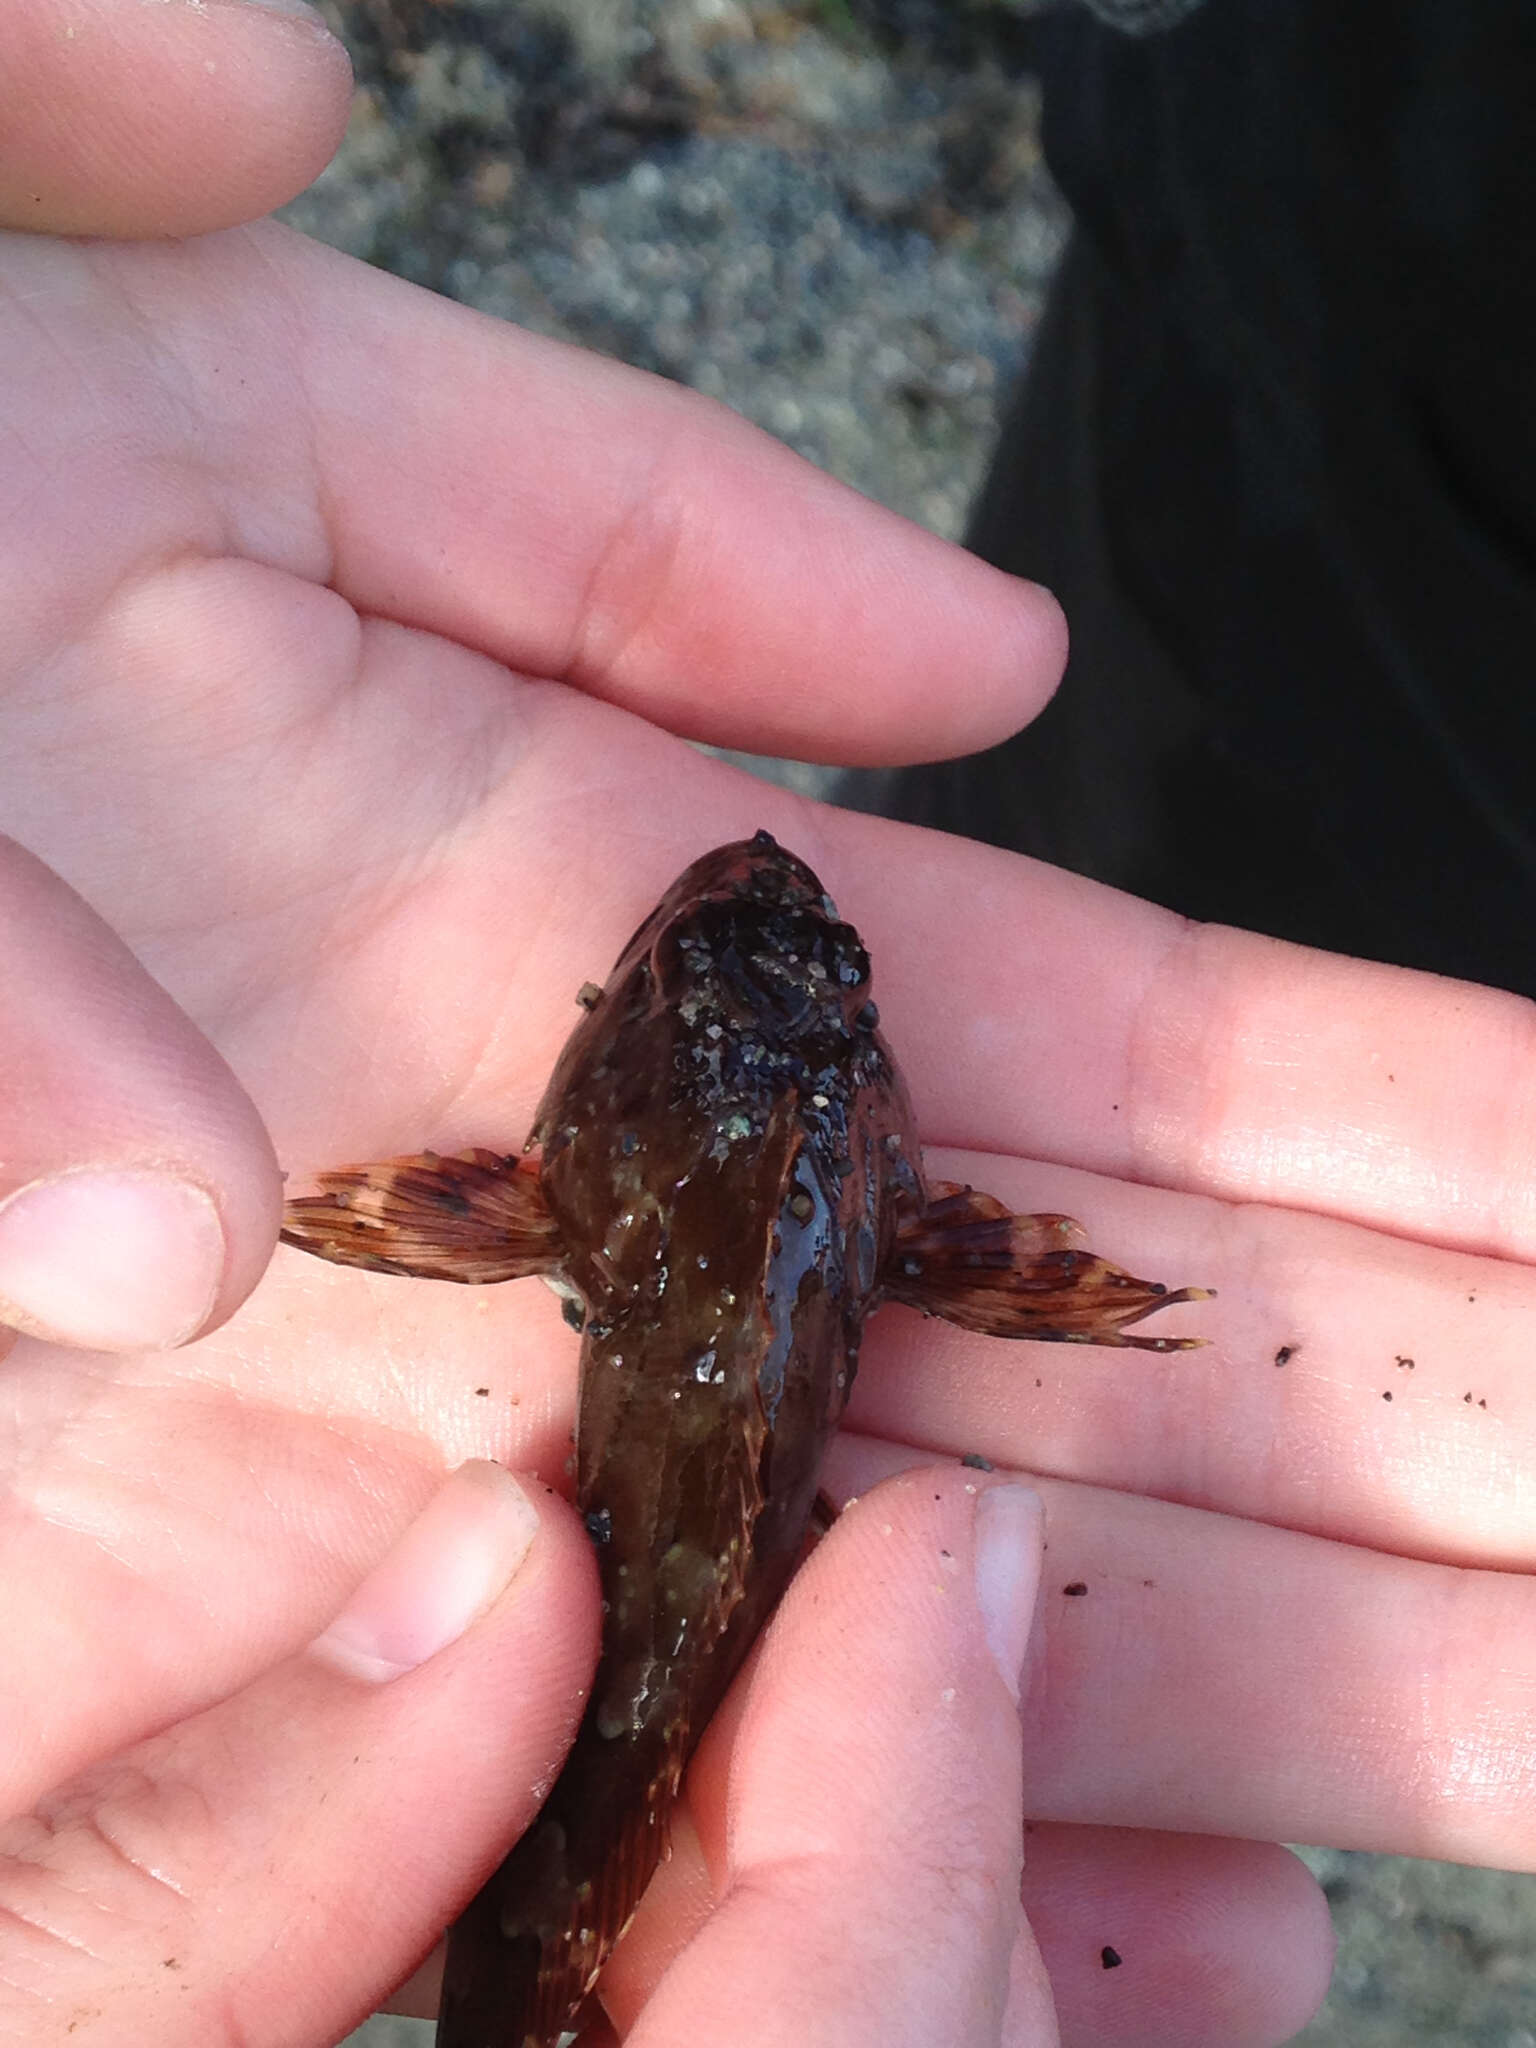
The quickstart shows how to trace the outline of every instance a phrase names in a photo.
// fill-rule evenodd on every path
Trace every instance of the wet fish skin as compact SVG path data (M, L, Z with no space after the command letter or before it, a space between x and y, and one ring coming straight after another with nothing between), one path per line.
M562 1051L528 1141L533 1160L429 1155L321 1176L322 1194L289 1203L284 1238L338 1262L471 1281L545 1272L583 1305L575 1496L597 1543L605 1616L595 1683L570 1755L538 1818L459 1919L449 1937L439 2048L551 2048L577 2012L666 1849L668 1820L688 1755L787 1583L811 1520L821 1459L850 1393L864 1321L885 1294L989 1333L1173 1349L1199 1340L1126 1336L1123 1325L1201 1292L1138 1281L1084 1248L1081 1228L1064 1217L1014 1217L994 1198L948 1184L926 1189L912 1109L871 1000L869 958L806 864L762 833L693 862L637 932Z
M904 1090L868 1012L868 960L854 930L834 918L814 874L768 841L718 850L688 870L637 934L563 1053L534 1126L544 1193L567 1249L564 1273L586 1303L577 1434L577 1505L602 1532L603 1647L590 1702L565 1768L540 1817L451 1938L439 2040L448 2048L548 2041L589 1987L665 1850L668 1814L691 1748L785 1586L809 1522L823 1452L848 1397L864 1317L902 1214L922 1209L916 1138ZM520 1952L517 1980L538 1980L508 2027L508 1944Z

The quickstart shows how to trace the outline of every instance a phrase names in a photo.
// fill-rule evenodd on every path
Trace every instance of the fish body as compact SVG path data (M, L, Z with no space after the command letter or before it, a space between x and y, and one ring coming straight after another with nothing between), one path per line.
M521 1944L538 1988L521 2033L494 2031L506 2009L506 1960L470 1921L450 1942L441 2043L542 2043L554 2037L592 1981L665 1850L667 1818L688 1753L788 1581L810 1520L823 1452L847 1401L862 1325L902 1214L923 1206L917 1148L907 1097L869 1011L869 958L803 863L773 846L724 848L692 866L626 948L602 996L568 1041L534 1125L543 1192L568 1250L563 1274L585 1304L576 1449L577 1501L597 1542L605 1611L601 1657L588 1707L566 1766L539 1819L482 1895L505 1940Z
M1193 1340L1126 1337L1122 1325L1199 1292L1137 1281L1083 1248L1080 1228L1063 1217L1014 1217L996 1199L949 1185L927 1190L911 1107L870 998L869 956L806 865L763 833L696 860L637 932L561 1053L522 1159L424 1156L322 1176L323 1194L289 1203L284 1236L321 1256L391 1272L480 1281L543 1271L576 1299L582 1323L575 1494L597 1547L605 1611L599 1665L581 1727L543 1810L450 1933L439 2048L551 2048L571 2022L666 1849L669 1816L690 1751L781 1594L806 1539L823 1454L849 1397L864 1320L886 1295L988 1332L1171 1349Z

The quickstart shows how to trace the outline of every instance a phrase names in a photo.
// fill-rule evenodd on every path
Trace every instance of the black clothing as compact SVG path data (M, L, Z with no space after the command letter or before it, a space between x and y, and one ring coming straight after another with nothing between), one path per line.
M1039 28L1047 158L1075 213L1076 233L969 537L987 558L1051 585L1066 606L1074 647L1063 690L1037 724L1001 749L887 783L881 808L1037 854L1195 915L1536 993L1536 17L1527 0L1215 0L1164 34L1127 38L1082 12L1050 17Z

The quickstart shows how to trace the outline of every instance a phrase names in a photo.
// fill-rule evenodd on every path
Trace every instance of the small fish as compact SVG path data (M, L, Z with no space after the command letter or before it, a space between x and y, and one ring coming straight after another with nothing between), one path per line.
M597 1545L605 1610L600 1662L583 1723L543 1811L451 1930L438 2035L440 2048L550 2048L570 2026L667 1848L669 1817L690 1751L788 1582L813 1515L822 1456L848 1400L866 1316L891 1299L987 1334L1176 1350L1201 1339L1125 1335L1125 1325L1206 1291L1139 1281L1085 1249L1082 1229L1064 1216L1014 1216L997 1199L948 1182L926 1186L912 1110L871 1001L869 956L807 865L762 832L693 862L624 949L605 987L582 990L583 1015L558 1061L522 1157L429 1154L320 1175L321 1193L288 1203L283 1239L327 1259L380 1272L480 1283L543 1274L577 1303L582 1331L575 1498Z

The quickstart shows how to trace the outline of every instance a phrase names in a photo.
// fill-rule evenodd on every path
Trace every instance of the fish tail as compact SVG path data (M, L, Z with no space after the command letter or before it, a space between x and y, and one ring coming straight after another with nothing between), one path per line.
M682 1739L615 1743L597 1734L590 1714L542 1813L454 1925L449 1937L437 2038L438 2048L553 2048L591 1991L669 1845L669 1820L683 1769Z

